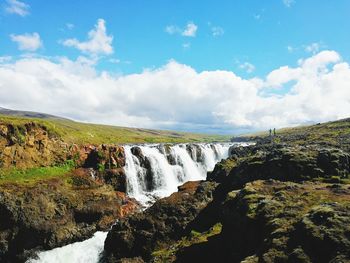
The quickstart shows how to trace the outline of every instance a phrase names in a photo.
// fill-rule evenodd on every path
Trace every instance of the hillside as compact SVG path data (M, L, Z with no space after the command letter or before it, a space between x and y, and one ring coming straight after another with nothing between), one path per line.
M36 118L43 119L55 119L68 120L68 119L44 113L40 113L31 111L26 111L14 110L1 107L0 108L0 114L3 115L13 116L22 117Z
M123 127L82 123L51 115L40 113L8 110L0 107L0 124L11 124L19 127L31 122L45 126L48 129L49 133L59 136L62 140L68 143L83 144L122 143L162 143L189 142L201 142L224 141L229 141L230 137L228 136L191 133L171 131L134 128Z
M326 145L346 147L350 148L350 118L334 121L307 126L303 126L288 128L284 128L276 130L276 135L272 136L273 142L278 143L289 143L301 145L305 145L315 143ZM230 141L250 141L269 142L271 139L268 131L261 132L248 134L233 137Z

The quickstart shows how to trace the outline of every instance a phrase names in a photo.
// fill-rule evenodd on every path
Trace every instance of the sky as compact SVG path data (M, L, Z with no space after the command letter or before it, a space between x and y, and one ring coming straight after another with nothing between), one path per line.
M350 0L325 1L275 0L200 1L188 0L137 0L133 1L107 0L46 1L42 0L0 0L0 107L49 113L80 121L124 126L226 134L236 134L253 131L327 121L350 117Z

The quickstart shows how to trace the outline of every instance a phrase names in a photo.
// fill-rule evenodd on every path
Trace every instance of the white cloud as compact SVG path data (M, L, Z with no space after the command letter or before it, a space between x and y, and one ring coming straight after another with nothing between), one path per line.
M266 86L273 87L282 87L283 84L287 83L292 80L296 80L300 75L302 71L300 68L291 68L287 66L283 66L278 69L274 70L267 75L266 80Z
M316 42L314 43L309 44L311 45L306 45L305 47L305 51L308 52L312 53L313 54L317 54L315 53L319 52L320 48L321 48L321 44L320 43L316 43Z
M7 0L7 5L5 6L5 10L7 13L20 15L21 16L23 17L29 14L29 12L30 6L27 4L23 2L16 0Z
M211 26L212 35L215 37L222 36L224 33L224 29L221 27L217 26L213 26L212 28Z
M29 33L28 33L21 35L19 35L11 34L10 37L12 41L17 43L20 50L27 51L35 51L40 48L42 47L42 41L39 34L35 32L31 34Z
M113 49L112 44L113 40L113 36L107 34L105 24L105 20L99 18L97 22L94 29L88 32L88 40L84 42L85 41L80 41L75 38L63 41L63 45L70 47L74 47L84 53L92 55L98 55L103 54L108 55L113 53Z
M187 37L195 37L197 32L198 26L192 22L188 22L185 28L183 29L175 25L170 25L166 26L165 31L166 32L169 34L173 35L174 34L178 34Z
M289 8L290 7L295 4L295 0L283 0L283 4L287 7Z
M8 62L12 60L12 57L10 56L0 56L0 63L4 63Z
M51 113L85 121L141 127L178 129L184 128L192 130L211 131L239 129L266 129L272 127L280 127L305 123L312 121L319 122L349 117L350 107L350 65L342 60L336 51L323 51L301 61L297 67L284 66L272 71L264 78L244 79L229 71L218 70L197 72L191 67L172 60L162 67L140 73L116 77L104 72L96 72L93 60L81 57L77 62L65 58L55 61L43 58L25 58L0 65L0 105L10 108L32 110ZM283 88L290 80L294 80L290 90L285 93L265 93L273 87Z
M255 69L255 66L252 64L248 62L245 62L241 64L240 63L239 68L244 70L248 73L252 73Z
M189 22L186 26L186 27L182 33L183 36L190 37L195 37L196 35L196 31L197 33L198 26L192 22Z

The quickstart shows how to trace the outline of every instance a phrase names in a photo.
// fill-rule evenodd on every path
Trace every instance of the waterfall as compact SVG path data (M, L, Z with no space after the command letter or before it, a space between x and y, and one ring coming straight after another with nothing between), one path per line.
M212 145L206 144L204 145L200 145L201 149L201 153L204 166L205 167L207 171L209 171L213 170L216 163L216 159L215 153L211 146Z
M136 168L138 167L139 169L140 165L140 164L138 160L131 152L131 147L129 146L125 146L124 148L125 152L126 164L124 168L125 172L127 175L127 193L128 195L137 199L140 195L141 191L139 182L138 178L138 174L141 170Z
M158 198L167 196L176 191L178 186L188 181L205 180L208 172L213 170L216 163L223 158L227 158L229 147L233 144L179 144L169 145L156 144L150 145L135 146L138 152L135 156L132 150L134 146L125 146L126 165L125 170L127 178L127 194L135 198L143 204L154 201L154 198Z
M159 144L138 146L142 153L141 156L134 155L132 149L136 146L128 145L124 145L126 164L124 167L127 179L127 194L140 202L145 207L150 206L158 198L168 196L172 193L177 191L177 187L188 181L199 180L206 180L207 172L213 170L216 163L222 159L228 157L229 148L234 143L220 144L183 144L165 145ZM103 251L103 246L107 233L105 232L96 232L93 237L84 241L71 244L63 247L38 253L38 259L31 259L26 263L44 263L48 262L53 263L78 263L82 262L95 263L99 262L100 253Z
M182 175L183 175L178 181L179 184L189 181L201 180L205 179L205 175L199 168L199 167L192 158L185 148L178 145L176 145L171 148L172 153L175 158L177 164L182 168L181 171Z
M177 190L177 182L173 167L169 164L165 155L161 153L157 147L151 147L143 146L139 148L141 148L144 155L149 159L151 166L151 172L153 176L152 179L153 190L152 192L159 197L164 197L169 195Z

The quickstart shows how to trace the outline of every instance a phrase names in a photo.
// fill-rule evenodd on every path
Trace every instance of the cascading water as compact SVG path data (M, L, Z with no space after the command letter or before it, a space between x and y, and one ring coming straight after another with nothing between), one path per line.
M42 252L38 254L38 259L33 259L26 262L28 263L89 263L95 263L99 262L101 252L103 251L104 241L107 236L107 232L102 232L100 231L95 233L93 237L84 241L71 244L65 246Z
M177 185L176 176L173 168L169 163L165 155L160 152L159 148L143 146L139 148L141 148L144 155L149 159L151 166L152 182L151 182L154 194L160 197L168 196L169 195L177 190Z
M208 171L212 171L216 163L222 159L228 157L229 147L233 144L177 144L175 145L147 145L139 146L143 155L143 161L148 161L149 167L146 167L132 151L133 146L128 145L124 146L126 160L125 171L127 179L127 194L137 200L146 207L153 203L158 198L167 196L177 191L177 187L188 181L199 180L205 180ZM42 252L38 254L38 259L27 261L31 263L44 263L48 262L53 263L75 263L79 262L98 263L100 254L103 250L103 246L107 233L103 232L96 232L94 236L87 240L51 250Z
M206 144L204 145L200 145L201 150L201 154L203 158L204 164L205 167L207 171L210 171L214 169L217 159L215 155L215 153L213 149L210 144Z
M138 199L142 199L142 195L141 192L145 189L144 185L142 181L139 177L143 177L145 173L143 168L140 165L140 163L136 156L134 156L131 152L131 146L124 146L126 162L124 169L127 176L126 178L127 180L127 192L128 196L132 197L138 200Z
M176 145L172 147L171 148L171 154L175 157L176 163L183 169L180 169L181 177L178 177L178 184L187 181L203 180L205 177L206 173L203 173L200 169L199 165L192 159L190 155L185 148L180 146L181 145Z

